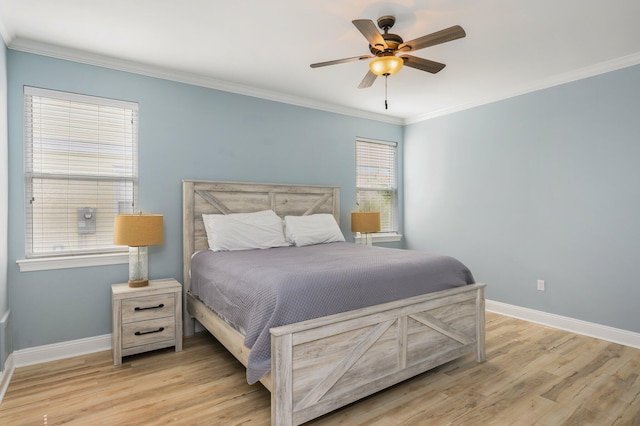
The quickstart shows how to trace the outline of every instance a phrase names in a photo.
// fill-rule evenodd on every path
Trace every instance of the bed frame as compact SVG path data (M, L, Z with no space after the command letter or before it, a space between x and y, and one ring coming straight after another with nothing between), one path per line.
M271 393L271 425L298 425L466 354L475 353L478 363L485 360L485 319L484 284L473 284L270 329L272 353L271 371L260 380ZM194 334L194 318L208 330L246 367L250 350L243 345L244 337L190 293L190 258L195 251L209 248L201 214L224 214L272 209L280 216L331 213L340 222L338 187L196 181L183 180L183 238L185 335Z

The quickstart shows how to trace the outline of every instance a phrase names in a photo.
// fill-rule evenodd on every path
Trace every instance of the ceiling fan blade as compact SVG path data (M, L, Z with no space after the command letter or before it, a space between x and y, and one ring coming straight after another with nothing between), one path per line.
M458 25L456 25L449 28L405 42L399 45L397 50L409 50L413 51L447 42L465 37L466 33L463 28Z
M381 51L388 48L386 42L378 30L375 24L370 20L361 19L359 20L353 20L352 22L356 27L364 36L369 42L371 46Z
M362 55L364 56L359 56L341 59L323 62L311 64L310 66L311 68L315 68L332 65L361 60L372 58L374 56L368 55Z
M358 87L360 89L371 87L372 83L373 84L377 77L378 76L370 71L369 70L361 82Z
M399 56L404 60L404 65L420 70L435 74L442 70L446 65L446 64L428 60L421 58L409 55L403 55Z

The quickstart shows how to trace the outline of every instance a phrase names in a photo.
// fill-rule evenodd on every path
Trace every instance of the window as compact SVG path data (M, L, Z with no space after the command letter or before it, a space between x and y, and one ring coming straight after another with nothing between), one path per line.
M134 103L35 88L24 87L26 231L26 258L35 258L116 252L126 248L113 245L114 215L121 213L132 213L136 204L138 176L137 157L138 104Z
M356 193L358 210L363 212L372 211L379 211L381 218L381 232L397 232L398 228L397 221L397 194L396 169L397 143L374 141L359 139L356 142Z

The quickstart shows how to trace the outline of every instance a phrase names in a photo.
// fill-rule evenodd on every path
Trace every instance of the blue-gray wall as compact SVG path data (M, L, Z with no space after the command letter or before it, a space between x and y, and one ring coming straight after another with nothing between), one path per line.
M7 251L8 244L7 240L8 224L8 174L7 170L8 166L7 117L7 50L4 41L0 35L0 372L4 369L6 358L11 351L11 331L9 327L8 308L7 271Z
M110 283L126 281L126 265L20 273L14 261L24 258L24 207L22 109L22 86L27 85L134 101L140 103L140 206L144 211L165 214L165 244L150 248L150 277L173 277L181 281L181 182L183 178L339 185L342 189L342 230L349 237L349 212L355 205L354 139L358 136L399 142L404 183L400 182L401 219L404 204L404 232L408 248L452 254L469 265L479 281L487 282L489 299L638 332L640 320L636 304L640 297L634 266L640 258L640 228L636 221L640 207L640 123L640 67L633 67L404 127L304 108L4 49L0 54L8 68L8 224L8 299L4 295L0 275L0 296L12 313L14 350L110 333ZM535 288L537 279L545 279L548 290L539 293Z
M492 104L406 126L404 142L405 237L408 248L448 253L458 257L472 269L478 281L486 282L488 299L633 331L640 332L640 281L638 277L640 252L640 65L520 96ZM536 279L546 280L546 292L536 291Z
M139 102L140 116L139 138L140 206L144 211L163 214L165 223L165 243L149 249L150 278L173 277L182 282L181 239L181 179L188 178L218 180L337 185L341 187L341 227L346 237L351 239L349 213L355 206L355 140L357 136L400 142L401 156L403 126L350 117L193 86L10 50L8 54L9 180L9 248L8 257L9 299L14 327L14 348L19 349L111 333L110 284L126 281L128 266L122 265L20 273L14 261L24 258L23 105L23 85L27 85Z

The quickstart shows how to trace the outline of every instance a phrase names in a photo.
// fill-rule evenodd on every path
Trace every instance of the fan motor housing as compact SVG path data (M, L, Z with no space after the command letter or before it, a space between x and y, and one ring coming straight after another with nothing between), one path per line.
M393 53L393 51L397 50L398 46L403 43L403 38L396 34L386 33L381 35L385 41L388 47L383 53ZM369 46L370 50L372 54L376 55L380 55L380 50L370 45Z

